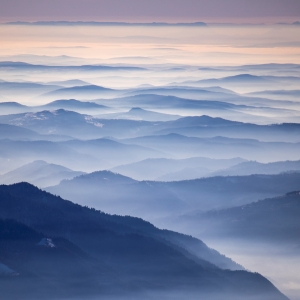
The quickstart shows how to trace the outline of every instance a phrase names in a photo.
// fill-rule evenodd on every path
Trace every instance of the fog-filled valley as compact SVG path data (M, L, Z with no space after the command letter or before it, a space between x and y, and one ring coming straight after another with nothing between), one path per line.
M299 32L300 27L295 25L254 26L188 25L63 25L55 22L50 24L0 24L0 38L8 41L0 51L0 290L7 300L74 300L185 299L300 300L299 270L300 266L300 73L299 48L290 46ZM272 42L272 50L264 44L266 35ZM242 42L237 38L243 33L246 39ZM49 41L44 38L42 32L49 33Z

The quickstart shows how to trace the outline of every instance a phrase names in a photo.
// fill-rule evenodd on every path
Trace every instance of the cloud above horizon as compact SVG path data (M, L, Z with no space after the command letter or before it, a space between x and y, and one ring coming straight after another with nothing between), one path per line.
M296 0L190 0L108 0L5 0L1 0L0 5L0 22L13 21L39 21L60 20L77 21L119 21L142 22L156 21L177 22L192 22L196 21L213 22L266 22L271 21L275 22L300 20L300 1Z

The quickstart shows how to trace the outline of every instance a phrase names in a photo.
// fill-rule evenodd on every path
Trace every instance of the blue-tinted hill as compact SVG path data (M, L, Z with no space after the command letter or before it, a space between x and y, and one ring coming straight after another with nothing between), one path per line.
M291 253L296 252L300 245L300 223L298 218L300 211L300 192L289 192L285 195L258 201L246 205L233 207L227 209L211 211L205 213L201 212L191 214L182 217L182 225L192 228L196 227L199 228L199 234L207 237L214 238L242 240L255 243L253 242L273 243L270 245L277 246L286 247Z
M70 297L80 294L97 296L109 294L135 295L137 282L139 286L138 291L156 290L162 292L176 291L178 287L188 287L189 291L201 295L231 297L238 297L246 294L263 300L276 299L286 299L271 283L260 275L242 271L227 271L200 257L202 255L218 262L218 253L208 248L201 241L169 231L163 231L140 219L107 215L98 211L77 205L42 191L26 183L22 183L10 186L0 186L0 218L8 218L13 221L0 221L0 243L7 246L0 249L0 260L9 265L20 275L6 278L5 283L0 281L2 295L17 297L22 294L22 299L40 299L41 295L47 299L64 295ZM191 253L193 246L199 250Z

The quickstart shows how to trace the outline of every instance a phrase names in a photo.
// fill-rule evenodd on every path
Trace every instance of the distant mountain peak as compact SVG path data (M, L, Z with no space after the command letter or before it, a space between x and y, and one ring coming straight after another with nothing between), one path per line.
M81 103L81 101L74 99L67 99L69 100L65 99L60 99L62 100L56 100L49 103L47 104L51 104L64 103L74 103L78 104L76 103Z
M201 116L189 116L180 118L174 121L170 121L176 124L180 124L181 126L184 125L185 127L196 126L205 126L207 125L212 126L216 125L217 126L223 125L222 126L243 124L244 123L233 121L228 120L218 117L212 117L207 115L203 115Z
M170 133L165 135L159 136L160 137L165 139L174 140L176 140L174 141L181 139L187 139L191 138L177 133Z
M246 73L245 74L241 74L233 76L227 77L228 78L248 78L246 79L253 78L259 78L259 76Z
M143 112L147 110L145 110L139 107L134 107L130 109L130 112L143 111Z
M212 120L216 119L225 120L221 118L215 118L207 115L203 115L201 116L189 116L181 118L181 119L190 120L188 119L193 120L193 119L196 120L196 119L203 120Z
M86 90L111 90L111 89L96 85L86 85L84 86L76 86L67 88L59 89L62 90L66 91L71 90L79 90L77 91Z
M89 174L85 174L74 178L73 180L76 181L80 181L82 180L90 182L101 181L108 181L106 182L112 181L116 181L126 183L134 182L135 180L117 173L112 172L110 171L104 170L102 171L97 171Z
M4 66L3 67L14 65L19 66L28 66L32 64L22 62L8 61L2 61L1 63L0 61L0 66Z
M26 106L21 104L17 102L9 101L11 102L2 102L0 103L2 107L3 106L16 107L26 107Z
M36 160L31 163L26 165L37 165L41 166L49 164L45 161L43 160Z
M104 105L100 105L93 102L76 100L77 99L59 99L61 100L56 100L49 103L44 106L47 107L58 107L60 106L68 108L78 107L81 108L102 108L106 107ZM61 109L63 109L62 107Z

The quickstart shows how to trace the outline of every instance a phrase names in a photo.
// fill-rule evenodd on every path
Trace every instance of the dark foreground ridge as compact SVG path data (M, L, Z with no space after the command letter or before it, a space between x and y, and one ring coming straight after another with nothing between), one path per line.
M243 299L280 300L287 299L266 279L259 274L242 271L242 267L208 247L199 240L173 232L160 230L141 219L108 215L96 210L77 205L45 192L27 183L21 183L8 186L4 185L0 186L0 263L12 271L0 275L0 290L4 299L49 299L84 298L96 296L112 296L128 295L132 299L139 294L147 291L165 293L181 291L187 296L189 292L196 298L203 295L207 299Z

